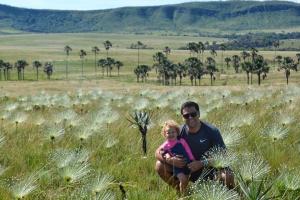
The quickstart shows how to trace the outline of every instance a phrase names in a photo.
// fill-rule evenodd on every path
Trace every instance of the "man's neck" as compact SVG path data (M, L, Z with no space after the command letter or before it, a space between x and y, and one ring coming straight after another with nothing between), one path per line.
M189 129L189 133L193 133L192 134L196 133L200 130L201 126L201 122L199 119L199 122L197 126L193 128L188 127Z

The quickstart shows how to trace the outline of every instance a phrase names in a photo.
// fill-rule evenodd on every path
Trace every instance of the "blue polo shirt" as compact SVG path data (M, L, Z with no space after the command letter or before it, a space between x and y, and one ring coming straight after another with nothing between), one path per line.
M187 125L183 125L181 128L181 131L179 136L180 138L184 138L189 146L196 160L200 160L204 155L209 150L214 147L219 147L226 148L222 137L219 130L215 127L207 122L202 122L201 120L201 126L197 133L190 133L189 134Z

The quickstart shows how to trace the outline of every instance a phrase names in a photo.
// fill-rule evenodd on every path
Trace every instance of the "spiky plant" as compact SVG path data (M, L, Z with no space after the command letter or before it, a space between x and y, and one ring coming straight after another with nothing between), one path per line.
M149 104L149 100L145 98L140 98L142 99L137 100L133 106L133 109L136 110L142 111L143 109L147 108Z
M100 174L91 182L90 186L90 190L92 193L92 194L96 196L102 192L108 189L110 186L114 181L112 176L104 174Z
M50 126L49 126L45 128L44 135L45 139L50 141L52 145L53 148L53 146L55 141L59 140L65 133L65 129L60 126L56 125L52 125Z
M84 162L82 163L75 163L71 165L69 165L61 169L61 176L66 183L74 183L78 182L86 177L91 171L90 166L88 163Z
M267 162L263 160L260 156L252 154L242 154L239 159L239 162L236 162L234 166L234 171L237 171L246 183L252 182L254 181L258 181L264 178L270 171L270 167L267 163Z
M237 161L237 157L234 153L223 148L216 146L218 147L213 147L212 149L207 152L207 156L211 159L210 164L210 165L216 169L219 169L228 167L233 164Z
M285 190L290 191L296 191L300 189L300 179L299 172L296 170L288 170L287 168L283 168L281 174L280 179L278 181L280 186L282 186Z
M274 142L278 140L282 139L286 137L288 133L288 128L284 127L280 126L282 125L276 124L272 124L268 126L264 129L263 135L267 137L273 141Z
M5 142L5 136L1 135L1 131L0 134L0 149L1 147Z
M114 146L118 143L119 143L119 140L115 138L112 136L107 136L106 138L106 142L105 146L106 148L110 148Z
M278 118L279 124L280 122L283 126L288 125L294 122L295 120L295 118L290 114L292 113L287 114L289 113L280 113Z
M229 190L227 187L222 184L218 182L209 180L210 181L199 181L193 184L191 188L191 198L195 200L239 200L240 198L237 192L233 190Z
M4 174L7 170L9 168L2 166L0 163L0 176Z
M20 124L26 121L28 117L28 115L22 112L17 112L14 116L12 120L13 120L14 123L16 123L16 125Z
M53 163L54 162L57 168L62 168L66 167L70 165L78 164L87 162L89 160L90 154L87 150L83 149L78 150L78 149L73 151L62 149L58 149L51 155L51 159Z
M237 128L230 128L229 126L225 125L224 125L220 127L220 128L224 142L227 148L233 148L238 145L239 145L243 137Z
M84 199L95 200L114 200L116 199L116 195L113 192L109 191L102 191L96 194L90 193L92 192L88 189L90 188L79 188L71 194L69 198L66 199L69 200L80 200Z
M272 186L273 187L276 180L277 179L274 180L270 183L268 183L266 179L263 179L258 182L249 182L251 183L246 182L240 174L237 174L237 179L244 198L244 199L249 200L270 200L279 198L273 195L269 195L269 193L271 193Z
M43 125L46 121L43 116L39 115L35 116L32 122L34 124L38 126L39 126Z
M33 174L22 180L14 185L11 186L11 191L14 198L19 199L23 199L29 195L31 193L38 188L38 184L37 182L39 177L37 173L33 173Z
M150 124L150 115L148 112L144 111L136 111L132 114L130 114L130 118L126 120L128 120L131 124L132 125L134 125L138 127L142 137L142 147L144 154L145 157L147 153L147 140L146 136L147 136L148 127Z

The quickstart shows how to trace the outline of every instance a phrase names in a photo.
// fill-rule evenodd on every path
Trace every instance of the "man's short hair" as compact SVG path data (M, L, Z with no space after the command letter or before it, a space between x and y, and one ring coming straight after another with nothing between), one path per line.
M186 101L188 102L183 103L181 107L181 114L183 114L183 109L189 107L194 107L197 111L198 112L200 113L199 106L196 102L190 101Z

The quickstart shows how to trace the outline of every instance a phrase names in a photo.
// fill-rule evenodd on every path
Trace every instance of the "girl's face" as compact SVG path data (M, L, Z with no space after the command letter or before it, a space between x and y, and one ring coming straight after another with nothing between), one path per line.
M169 140L176 140L177 138L177 134L178 136L176 129L172 127L166 127L165 132L165 138Z

